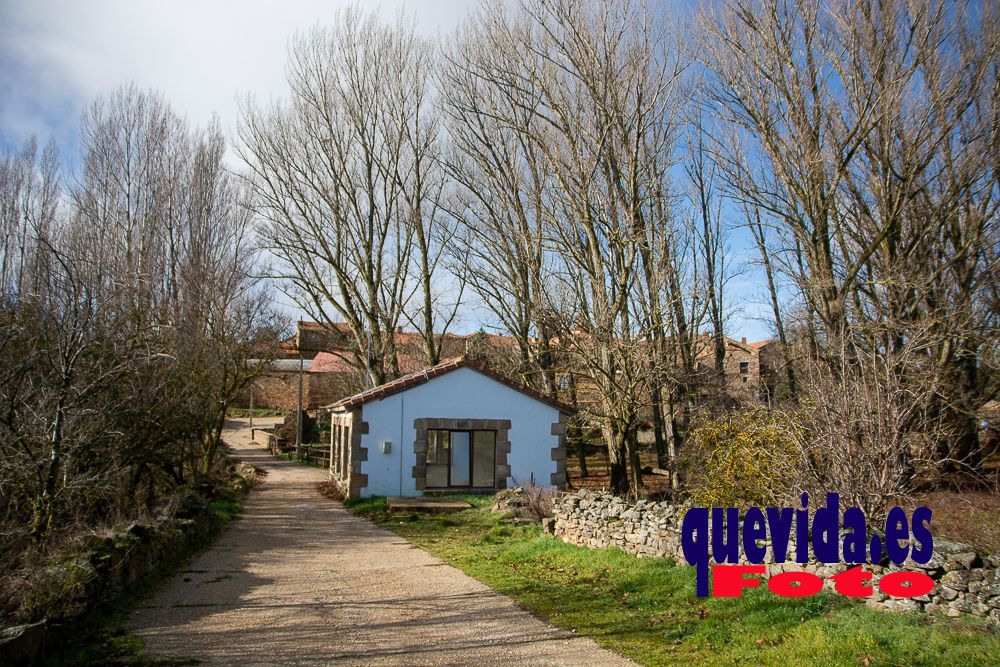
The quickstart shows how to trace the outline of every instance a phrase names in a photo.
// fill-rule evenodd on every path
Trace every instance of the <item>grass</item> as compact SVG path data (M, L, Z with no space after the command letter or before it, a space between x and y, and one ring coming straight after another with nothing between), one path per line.
M239 498L231 497L222 497L211 501L210 508L224 523L228 523L239 516L242 511L242 503Z
M878 612L828 593L804 600L788 600L760 590L751 591L742 599L698 599L694 594L693 569L661 559L639 559L615 549L593 550L569 545L543 534L537 525L509 524L489 511L490 497L463 496L474 508L452 515L388 517L384 498L348 502L352 510L383 525L504 594L509 595L537 615L558 626L593 638L599 644L647 665L716 664L929 665L971 665L1000 664L1000 636L979 619L947 619L920 615Z

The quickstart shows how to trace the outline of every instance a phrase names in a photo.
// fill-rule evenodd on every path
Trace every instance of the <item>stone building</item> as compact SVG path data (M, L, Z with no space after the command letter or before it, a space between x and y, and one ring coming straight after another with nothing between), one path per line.
M761 369L758 343L748 343L744 336L739 341L726 336L724 362L723 366L726 382L726 390L733 397L742 398L759 396L761 385ZM707 373L715 368L715 356L714 339L708 334L701 334L696 354L696 361L699 371Z
M254 407L289 412L297 410L300 373L300 362L298 357L269 361L267 371L253 381L236 403L237 407L249 407L252 392ZM363 386L362 376L352 369L334 368L327 353L317 353L313 359L302 359L302 393L303 409L310 411L317 410L342 396L351 394Z
M295 410L298 397L298 361L300 354L304 361L303 386L303 403L307 410L316 410L340 398L363 390L366 386L365 374L356 364L351 333L343 323L333 326L323 323L299 321L294 336L281 345L283 359L274 361L268 373L254 384L254 405L286 411ZM443 359L463 356L485 362L492 368L512 373L518 366L520 360L513 337L478 332L467 335L445 334L439 340ZM761 395L764 384L762 377L762 359L771 341L747 344L746 339L726 338L725 367L727 392L731 397L740 400ZM421 334L399 330L394 335L399 372L405 375L424 368L427 362ZM698 369L707 374L714 368L714 349L709 334L702 334L696 357ZM580 399L586 402L589 392L586 380L580 380L577 388ZM568 377L557 372L557 383L561 391L568 391ZM242 405L249 400L245 396Z

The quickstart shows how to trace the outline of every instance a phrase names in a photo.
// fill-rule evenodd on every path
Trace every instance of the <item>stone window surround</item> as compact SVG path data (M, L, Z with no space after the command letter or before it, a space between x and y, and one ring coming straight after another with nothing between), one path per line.
M511 424L510 420L483 419L419 418L414 420L414 427L416 434L414 445L416 464L412 469L416 490L421 491L427 489L426 478L427 430L445 430L496 431L495 489L505 489L511 472L507 457L511 450L508 435ZM486 487L469 487L473 488L488 488Z
M419 418L414 420L415 435L414 450L417 464L411 469L417 491L426 490L426 467L427 431L432 429L453 430L485 430L496 431L496 489L505 489L511 472L508 457L512 447L509 438L510 420L501 420L489 419L483 420L471 419ZM556 464L556 471L550 475L549 484L561 489L567 485L566 455L566 436L568 415L560 412L558 421L551 425L550 434L558 436L556 445L551 449L551 458Z
M566 464L567 454L566 444L568 415L561 412L559 415L559 421L552 424L550 431L551 435L558 436L557 444L551 449L551 459L556 462L556 471L550 475L550 484L555 487L561 489L566 487L568 480Z

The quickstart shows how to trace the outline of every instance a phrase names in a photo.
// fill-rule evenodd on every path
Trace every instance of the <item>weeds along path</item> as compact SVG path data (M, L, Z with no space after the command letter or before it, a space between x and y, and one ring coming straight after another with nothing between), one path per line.
M598 647L594 642L550 626L491 589L399 537L356 516L318 493L315 485L326 477L322 470L272 458L262 446L251 443L245 420L235 420L225 436L235 456L265 471L264 481L248 496L243 513L215 542L157 590L130 618L129 630L144 640L148 656L158 658L195 658L207 664L497 665L510 663L560 665L626 665L632 662Z

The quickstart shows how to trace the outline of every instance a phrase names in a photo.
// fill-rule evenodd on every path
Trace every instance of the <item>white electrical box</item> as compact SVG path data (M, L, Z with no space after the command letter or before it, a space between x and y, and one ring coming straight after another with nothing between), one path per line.
M380 446L382 454L389 454L391 451L391 441L383 440Z

